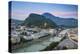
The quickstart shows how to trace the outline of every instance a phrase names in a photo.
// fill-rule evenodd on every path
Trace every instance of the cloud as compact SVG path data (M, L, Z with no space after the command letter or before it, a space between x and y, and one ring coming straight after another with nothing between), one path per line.
M71 18L69 17L73 18L77 18L77 14L78 16L77 12L66 12L60 11L59 11L52 12L53 15L58 16L65 18Z
M33 10L28 10L24 9L26 10L13 10L11 15L12 17L13 18L22 20L26 20L24 19L26 18L30 15L29 14L33 13L40 14L46 13L45 12L40 10L40 9L32 11ZM66 18L77 18L75 19L79 18L77 16L77 12L73 12L67 11L69 12L63 11L55 11L53 12L49 12L52 14L59 17Z
M44 12L40 10L30 11L32 10L12 10L11 17L12 15L12 18L20 19L23 20L29 16L29 14L34 13L38 14L42 14Z

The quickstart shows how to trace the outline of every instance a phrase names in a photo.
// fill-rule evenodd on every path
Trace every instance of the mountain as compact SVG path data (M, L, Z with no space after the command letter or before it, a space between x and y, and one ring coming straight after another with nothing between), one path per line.
M12 19L13 18L9 19L11 22L11 24L15 24L15 26L16 26L20 25L23 21L22 20Z
M41 15L45 16L47 19L50 19L54 22L59 26L68 27L77 27L78 25L78 20L73 18L63 18L57 17L49 13L45 13Z
M50 28L48 27L53 28L57 26L52 20L48 19L45 17L41 15L37 14L31 13L28 18L26 18L22 24L23 25L25 25L29 27L33 27L31 26L35 27L35 26L43 28Z

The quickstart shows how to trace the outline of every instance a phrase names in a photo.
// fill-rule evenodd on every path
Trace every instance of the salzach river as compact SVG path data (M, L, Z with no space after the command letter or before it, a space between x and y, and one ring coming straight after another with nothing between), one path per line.
M34 40L33 40L29 42L22 44L25 45L23 44L27 45L25 47L21 47L14 50L11 52L37 52L44 49L48 46L53 42L58 42L64 37L52 36L47 36L42 38ZM70 45L71 41L65 39L64 41L60 42L58 46L60 46L66 43L67 41L67 45L69 43ZM62 33L67 31L68 30L64 30L63 32L62 30ZM71 45L72 47L72 44Z
M47 47L48 46L50 46L48 45L54 41L52 39L55 37L48 36L46 37L45 37L31 41L32 42L25 43L26 45L26 47L24 47L13 50L13 52L32 52L39 51Z

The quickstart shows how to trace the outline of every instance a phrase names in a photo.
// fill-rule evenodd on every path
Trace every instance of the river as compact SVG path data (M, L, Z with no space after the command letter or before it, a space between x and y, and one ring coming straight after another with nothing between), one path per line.
M54 38L55 37L47 36L45 37L31 41L32 42L25 43L26 45L26 47L24 47L13 50L13 52L32 52L39 51L47 47L48 46L50 46L48 45L54 41L52 41L50 40Z
M38 39L30 41L32 42L24 43L27 45L25 47L21 47L12 51L13 52L37 52L44 49L48 46L53 42L58 42L64 37L52 36L48 36ZM65 30L61 33L64 33L64 31L66 31L65 32L65 34L67 30ZM67 41L68 40L63 41L66 43ZM60 43L59 45L61 45ZM62 43L62 42L61 41L61 43Z

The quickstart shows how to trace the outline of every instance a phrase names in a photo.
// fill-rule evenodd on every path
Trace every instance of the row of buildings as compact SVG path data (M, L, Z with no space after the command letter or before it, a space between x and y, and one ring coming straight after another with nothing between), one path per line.
M16 25L12 24L11 29L11 41L14 45L14 43L18 43L22 40L19 40L22 38L26 40L39 39L37 38L43 37L49 35L54 36L57 32L57 30L55 29L50 29L52 28L46 29L39 28L36 26L33 28L28 27L19 25L20 26L14 26Z

